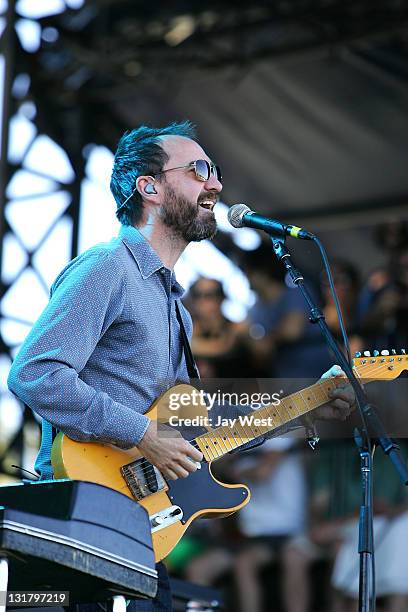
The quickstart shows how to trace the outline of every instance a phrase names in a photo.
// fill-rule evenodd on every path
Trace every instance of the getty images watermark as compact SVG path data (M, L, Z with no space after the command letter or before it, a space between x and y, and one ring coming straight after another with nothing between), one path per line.
M238 423L243 426L250 427L273 427L275 423L272 417L262 413L259 409L268 406L279 406L281 402L280 392L271 393L231 393L218 391L213 393L195 389L185 393L172 392L169 396L169 409L175 413L169 417L168 424L175 427L233 427ZM227 407L230 406L239 406L252 408L255 412L231 418L225 416L227 409L223 415L218 414L213 418L210 413L213 408ZM206 415L185 416L180 413L183 407L192 407L202 406L208 410Z

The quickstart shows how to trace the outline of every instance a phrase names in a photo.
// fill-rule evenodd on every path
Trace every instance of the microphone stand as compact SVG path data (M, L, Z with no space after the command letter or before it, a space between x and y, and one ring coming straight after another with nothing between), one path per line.
M290 253L286 246L284 236L271 234L271 239L275 255L282 263L289 274L292 281L300 290L310 310L310 323L318 324L328 346L334 354L337 362L345 373L355 393L356 400L362 415L363 423L361 431L356 430L355 441L359 451L361 460L362 494L363 503L360 509L359 536L360 571L359 588L359 612L370 612L369 560L374 558L373 529L372 484L372 457L370 451L370 435L375 438L377 443L389 457L404 484L408 486L408 469L401 457L398 445L388 437L373 405L369 403L365 391L356 378L350 365L339 347L328 326L323 314L314 301L313 297L304 283L304 279L302 275L293 264ZM373 606L375 611L375 600Z

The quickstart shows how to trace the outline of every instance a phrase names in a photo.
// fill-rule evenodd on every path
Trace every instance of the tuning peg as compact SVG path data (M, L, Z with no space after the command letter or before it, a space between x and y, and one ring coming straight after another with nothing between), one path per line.
M364 353L363 353L365 357L369 357L371 356L371 352L369 351L364 351Z
M389 351L387 350L382 350L381 353L381 355L386 356L390 355L389 354Z
M361 356L361 352L355 352L355 358L360 358Z
M392 355L396 355L397 353L395 349L392 349L391 352Z
M405 354L404 355L406 354L406 350L405 349L401 349L401 354Z
M374 350L373 352L373 356L376 357L380 355L379 351L378 350Z

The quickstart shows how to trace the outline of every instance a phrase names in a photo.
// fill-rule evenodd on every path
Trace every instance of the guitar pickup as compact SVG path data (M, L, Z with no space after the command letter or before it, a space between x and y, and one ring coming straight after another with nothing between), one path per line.
M183 510L178 506L171 506L150 516L150 521L151 529L152 533L159 530L164 528L172 524L181 520L183 516Z

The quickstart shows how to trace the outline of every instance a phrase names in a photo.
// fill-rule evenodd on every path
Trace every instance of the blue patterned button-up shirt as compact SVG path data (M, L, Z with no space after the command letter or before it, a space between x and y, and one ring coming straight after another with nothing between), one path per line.
M175 302L183 293L172 272L165 267L156 253L138 230L132 227L123 227L118 237L108 243L95 246L71 261L53 283L49 303L27 337L11 368L8 381L10 389L25 403L43 418L43 436L36 467L42 478L52 478L50 454L52 442L52 425L76 440L98 440L126 448L133 446L141 440L150 422L144 414L158 395L178 380L189 381L175 310ZM181 304L180 308L188 337L192 332L191 317Z

